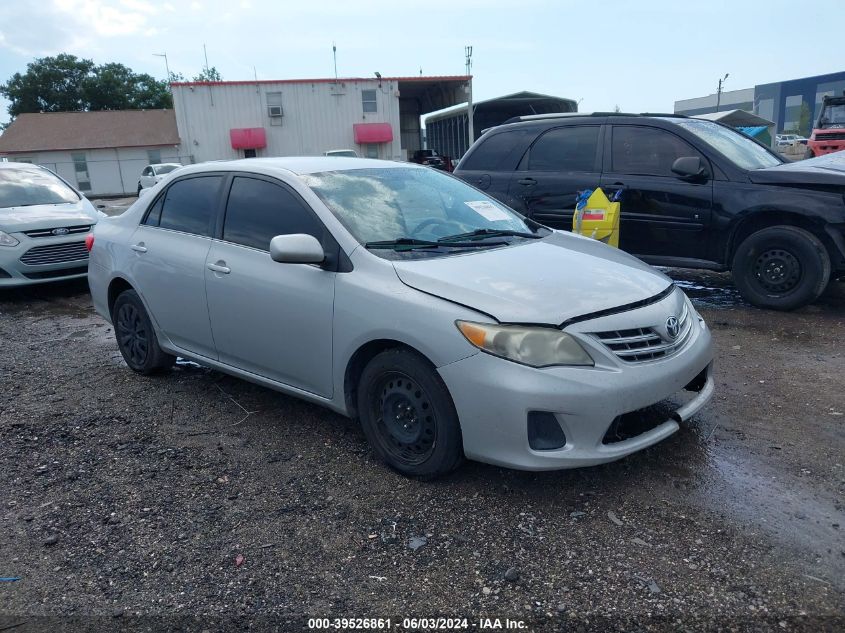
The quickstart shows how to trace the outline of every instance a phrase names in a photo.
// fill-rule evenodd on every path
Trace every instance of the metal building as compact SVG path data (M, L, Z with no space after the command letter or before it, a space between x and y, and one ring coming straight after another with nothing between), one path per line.
M270 80L216 82L180 82L171 84L182 151L191 156L191 162L265 156L320 155L330 150L354 149L362 156L386 159L404 160L421 146L420 116L465 101L471 80L471 76L419 77Z
M474 138L477 139L485 129L502 124L511 117L527 115L577 111L577 102L570 99L556 97L530 92L521 92L473 103L473 119ZM468 105L464 103L446 111L433 114L425 118L426 138L426 146L454 159L460 158L468 149Z

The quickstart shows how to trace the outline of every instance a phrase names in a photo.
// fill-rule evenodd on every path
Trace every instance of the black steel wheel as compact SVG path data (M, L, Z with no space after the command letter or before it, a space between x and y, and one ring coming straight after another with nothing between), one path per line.
M126 290L118 296L112 308L112 320L119 349L127 365L133 370L142 374L149 374L171 366L175 361L175 357L165 352L160 348L152 323L138 294L133 290Z
M756 306L780 310L792 310L810 303L819 297L827 285L831 271L830 257L823 243L812 233L799 227L782 225L762 229L745 238L735 251L732 268L734 282L744 298Z
M421 356L408 349L391 349L377 355L367 365L361 375L358 388L358 407L363 429L375 453L390 466L405 475L422 478L432 478L445 474L459 465L463 458L463 448L458 417L448 390L431 364Z

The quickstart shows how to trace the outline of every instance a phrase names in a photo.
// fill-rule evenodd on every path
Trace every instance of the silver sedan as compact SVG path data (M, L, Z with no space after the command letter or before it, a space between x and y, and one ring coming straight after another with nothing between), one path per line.
M630 255L589 239L548 229L447 174L416 165L359 159L317 157L218 162L187 167L155 187L120 216L99 222L93 235L89 281L96 311L113 323L119 348L129 368L144 374L170 367L177 355L358 418L377 456L408 476L433 477L454 469L464 457L521 469L538 470L592 465L617 459L662 440L705 403L713 391L711 334L687 298L668 278ZM648 424L641 410L675 395L664 416Z

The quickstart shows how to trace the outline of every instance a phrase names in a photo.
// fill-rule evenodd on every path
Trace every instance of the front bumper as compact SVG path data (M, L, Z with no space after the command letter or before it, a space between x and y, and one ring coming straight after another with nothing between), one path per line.
M20 286L81 278L87 276L88 260L87 250L83 256L85 234L73 234L65 236L32 238L23 233L10 233L20 243L14 247L0 246L0 288ZM33 249L41 248L42 256L32 256Z
M677 292L657 304L621 314L576 324L565 331L575 334L596 360L596 367L556 367L537 369L480 353L438 369L450 392L460 419L466 457L471 459L522 470L550 470L594 465L615 460L659 442L678 430L678 422L691 416L709 400L713 392L711 336L703 321L693 310L691 334L678 351L667 357L643 362L623 362L587 333L639 327L638 322L654 321L655 315L672 311ZM618 417L661 402L680 391L698 377L705 378L698 394L671 414L664 422L637 436L614 443L605 443L605 434ZM527 419L529 412L548 412L553 414L566 437L566 444L554 450L533 450L529 443Z

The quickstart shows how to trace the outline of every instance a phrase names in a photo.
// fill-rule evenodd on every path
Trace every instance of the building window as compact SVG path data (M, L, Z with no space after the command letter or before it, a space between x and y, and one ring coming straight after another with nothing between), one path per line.
M281 125L284 114L282 104L282 92L266 92L267 114L270 119L271 125Z
M91 191L91 186L86 157L84 153L72 153L71 157L74 163L74 167L77 185L78 189L81 191Z
M364 113L373 113L377 112L376 90L362 90L361 94L362 96L362 104Z
M364 144L364 153L367 158L371 158L378 159L379 157L379 148L378 144Z
M154 150L147 150L149 164L161 164L162 161L161 156L161 150L156 149Z

